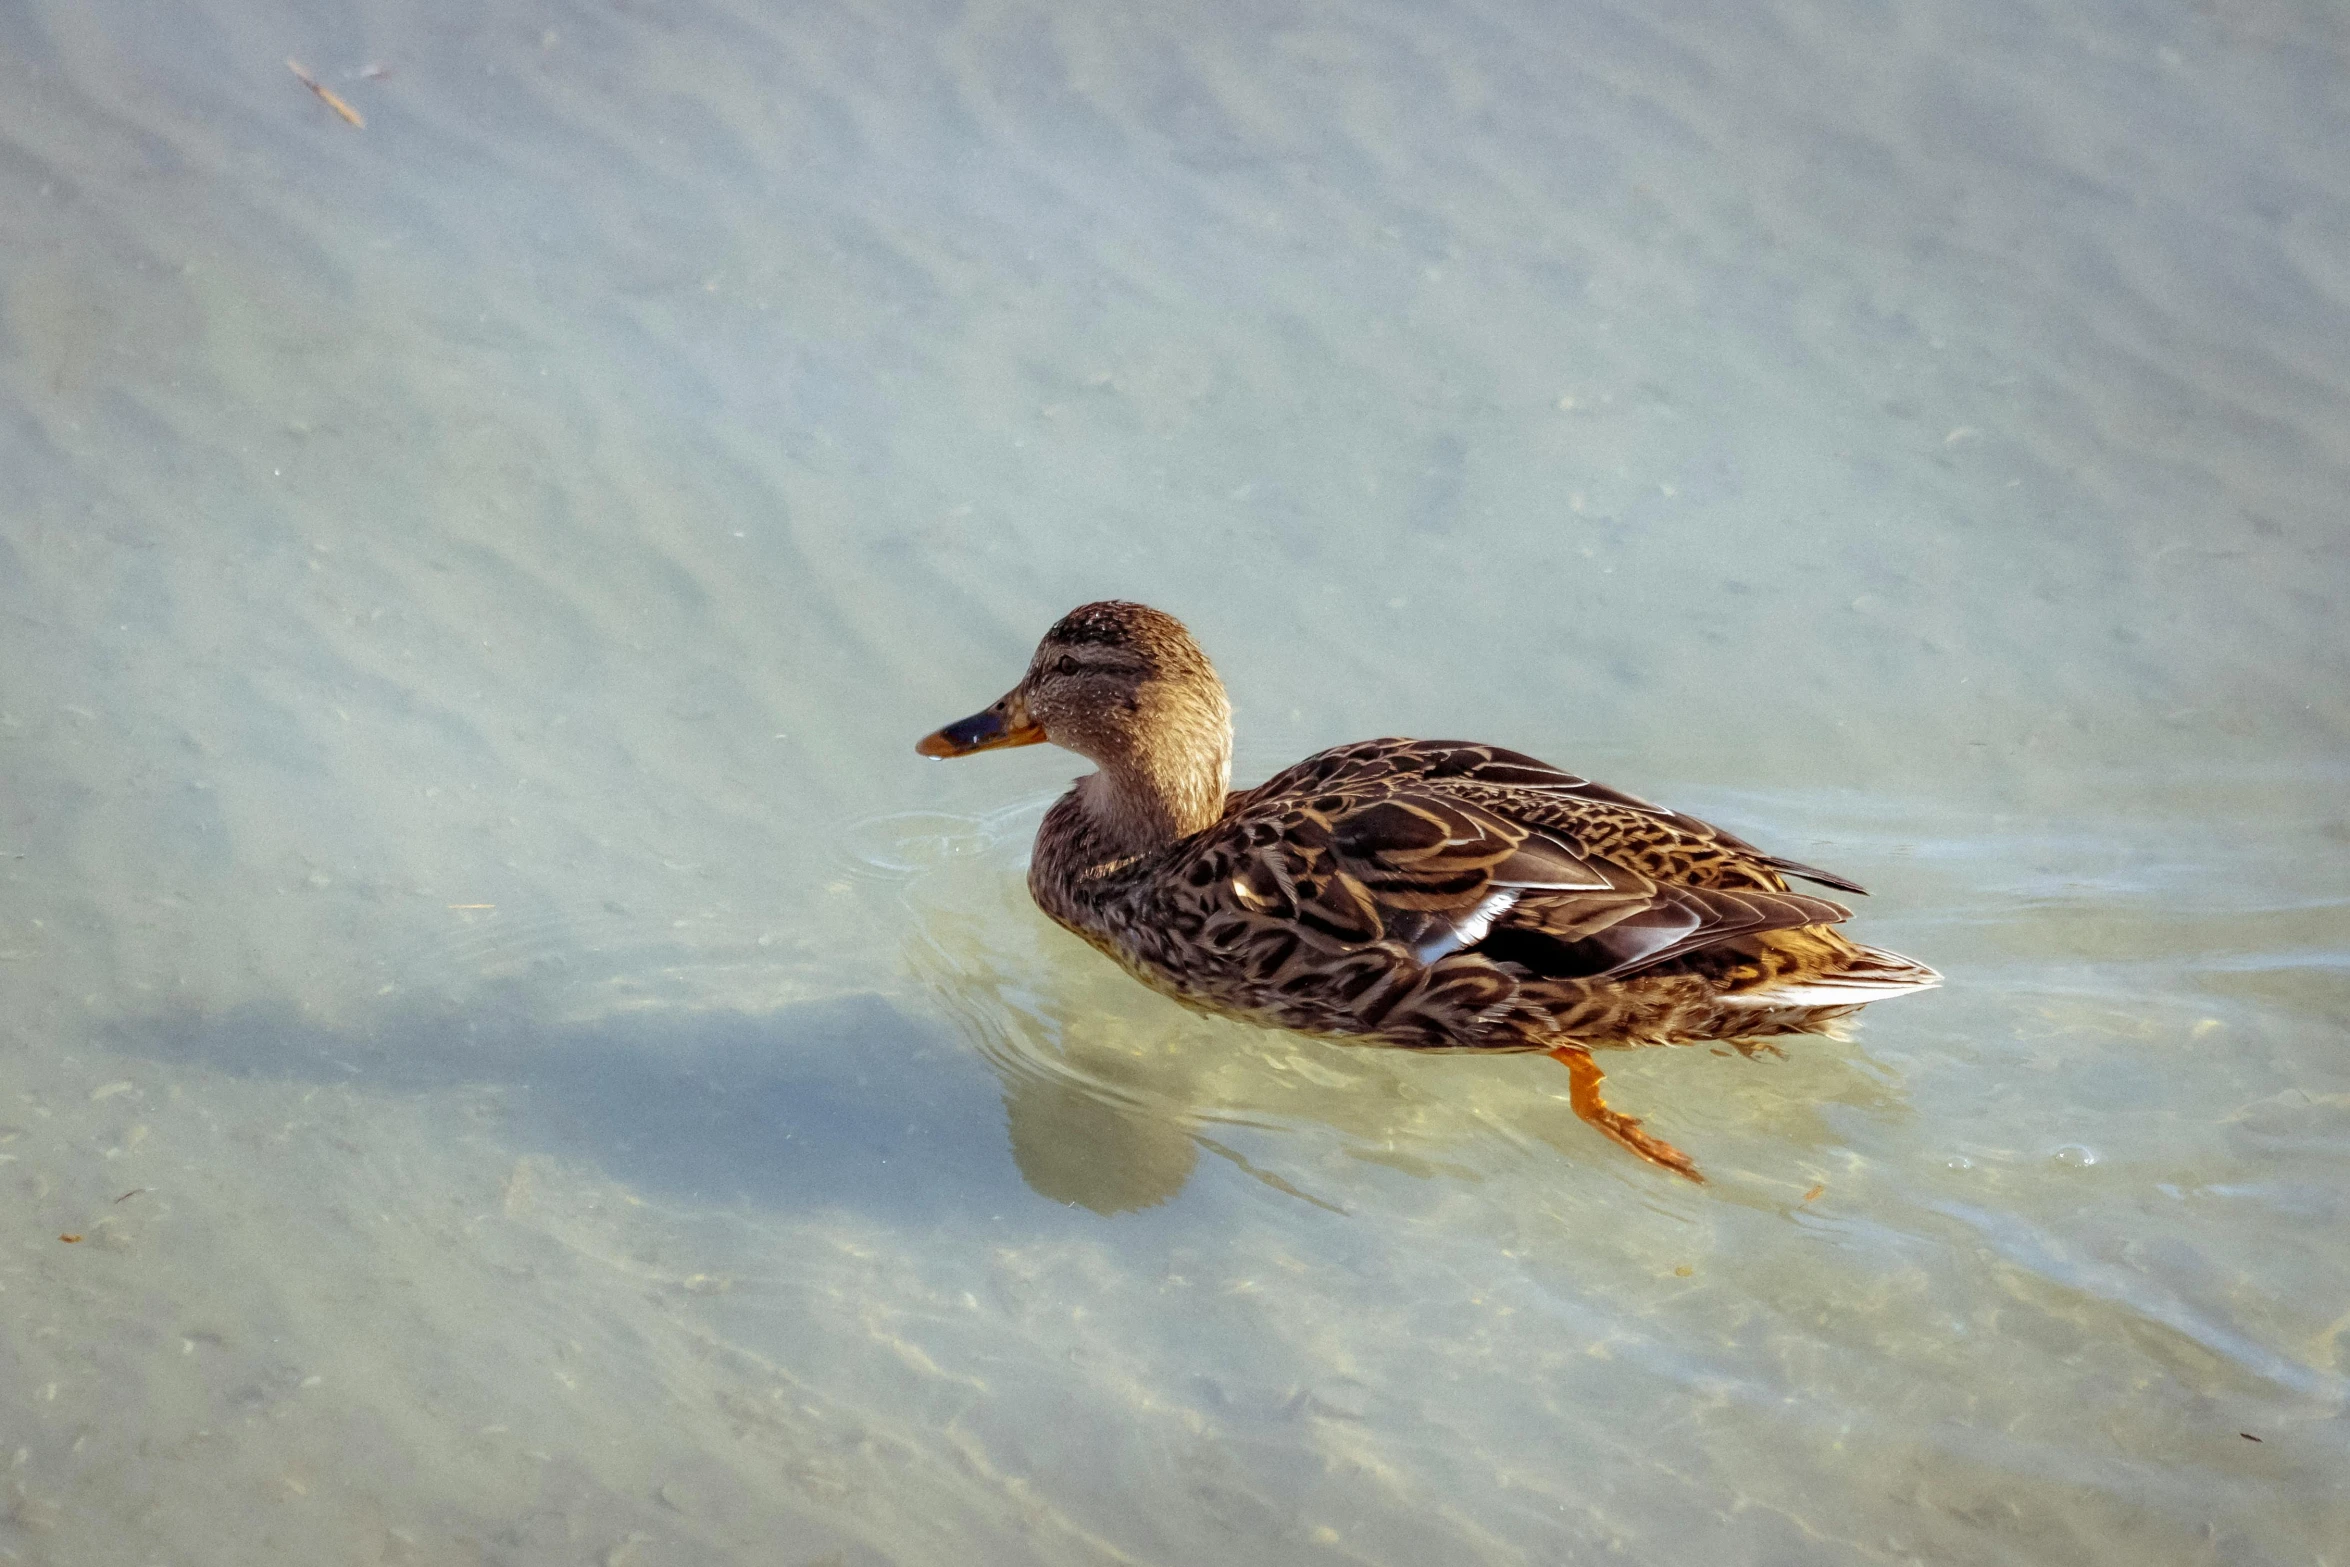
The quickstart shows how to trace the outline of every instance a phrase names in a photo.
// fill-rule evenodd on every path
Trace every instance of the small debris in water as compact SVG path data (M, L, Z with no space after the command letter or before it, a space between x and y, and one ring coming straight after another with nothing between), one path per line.
M63 1242L69 1244L80 1243L85 1237L80 1234L61 1234L58 1238Z
M366 122L361 114L337 94L322 84L295 60L288 58L286 63L290 71L310 90L351 126L363 130Z
M151 1190L147 1188L134 1188L115 1198L114 1203L118 1205L132 1197Z
M2265 1440L2248 1432L2238 1432L2243 1439L2256 1443L2261 1443Z
M1801 1197L1801 1202L1807 1204L1824 1194L1826 1188L1824 1183L1816 1183Z

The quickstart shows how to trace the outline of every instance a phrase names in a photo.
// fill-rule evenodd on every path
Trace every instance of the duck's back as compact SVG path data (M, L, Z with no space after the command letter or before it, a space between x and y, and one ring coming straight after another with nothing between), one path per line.
M1696 886L1783 889L1785 874L1864 896L1865 889L1844 877L1765 853L1721 828L1505 748L1476 742L1385 738L1340 745L1303 760L1253 789L1232 794L1225 814L1318 793L1398 790L1421 786L1486 806L1525 824L1569 833L1591 852L1660 881Z
M1785 873L1859 891L1845 879L1768 855L1720 829L1495 746L1386 738L1332 748L1230 797L1221 820L1158 856L1104 876L1090 912L1055 913L1155 987L1210 1010L1295 1029L1418 1046L1548 1048L1564 1024L1616 1044L1781 1031L1932 980L1931 970L1853 944L1827 928L1849 915L1842 905L1787 889Z

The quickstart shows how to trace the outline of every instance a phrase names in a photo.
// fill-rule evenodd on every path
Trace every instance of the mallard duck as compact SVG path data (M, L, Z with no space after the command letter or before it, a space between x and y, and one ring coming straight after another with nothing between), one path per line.
M1761 851L1719 828L1494 745L1388 738L1341 745L1305 759L1250 790L1230 791L1231 711L1220 677L1180 621L1143 604L1113 601L1082 605L1049 629L1017 686L991 705L920 740L919 754L941 758L1050 741L1097 764L1047 811L1037 836L1028 887L1042 911L1155 989L1199 1010L1278 1028L1413 1049L1545 1052L1568 1066L1575 1113L1635 1155L1702 1182L1691 1158L1604 1103L1594 1049L1719 1040L1751 1050L1763 1037L1820 1031L1868 1002L1938 984L1933 969L1838 934L1849 908L1788 887L1787 877L1859 894L1852 880Z

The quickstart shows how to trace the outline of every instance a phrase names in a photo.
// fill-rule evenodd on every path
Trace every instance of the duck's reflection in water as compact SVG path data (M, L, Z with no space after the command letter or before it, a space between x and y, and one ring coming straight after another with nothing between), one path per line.
M1156 1206L1180 1192L1196 1165L1200 1146L1191 1127L1148 1109L1129 1109L1106 1101L1081 1084L1038 1076L1006 1081L1004 1099L1012 1155L1024 1180L1039 1196L1109 1215Z
M1061 971L1035 948L1060 936L1027 911L1011 906L997 919L945 909L926 909L910 948L917 980L939 1000L1000 1081L1012 1156L1026 1184L1041 1197L1108 1215L1157 1206L1180 1192L1196 1167L1199 1150L1192 1106L1201 1100L1191 1052L1180 1048L1181 1017L1162 1030L1135 1026L1127 1013L1089 1008L1090 986L1060 987Z

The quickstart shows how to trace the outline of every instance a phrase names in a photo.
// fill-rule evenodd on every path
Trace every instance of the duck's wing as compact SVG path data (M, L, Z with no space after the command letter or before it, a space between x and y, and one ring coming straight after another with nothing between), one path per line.
M1769 890L1784 888L1784 875L1864 896L1867 889L1837 874L1768 853L1717 826L1501 747L1466 741L1384 738L1335 747L1304 760L1234 801L1280 800L1419 781L1513 819L1560 832L1580 848L1667 883Z
M1588 849L1566 833L1447 788L1391 777L1332 782L1304 798L1266 799L1225 821L1189 869L1191 887L1248 919L1283 923L1326 948L1398 943L1423 964L1471 948L1548 976L1621 977L1707 946L1758 932L1841 921L1850 911L1826 900L1769 888L1711 887L1658 880Z

